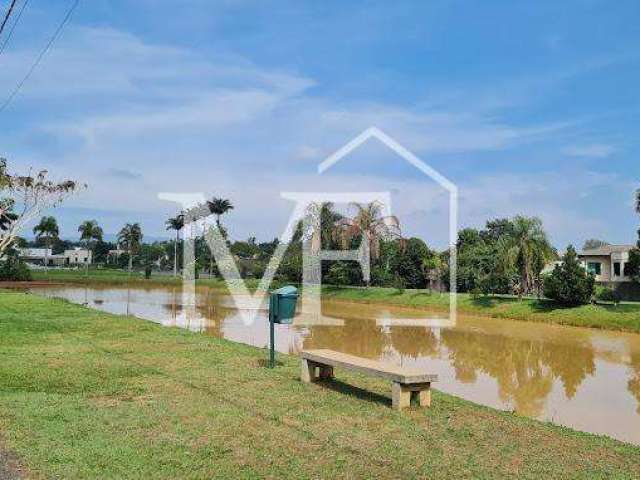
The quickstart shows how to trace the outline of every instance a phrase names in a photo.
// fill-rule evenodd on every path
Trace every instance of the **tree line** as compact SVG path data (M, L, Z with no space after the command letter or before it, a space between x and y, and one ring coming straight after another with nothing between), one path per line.
M365 241L371 257L371 279L365 283L359 265L348 261L322 262L322 282L337 285L371 285L406 288L450 289L449 251L435 251L418 237L404 238L398 218L383 215L384 206L376 202L364 205L352 204L353 215L340 214L331 203L313 204L307 209L306 218L309 222L300 221L276 275L281 281L300 282L302 274L302 253L305 242L312 251L354 249ZM186 219L184 211L166 220L166 228L175 232L173 240L144 243L140 223L128 223L119 231L115 242L105 241L103 231L96 220L85 220L78 228L78 242L60 239L57 221L54 216L43 216L33 230L36 239L29 242L17 236L26 223L48 208L56 206L82 186L71 180L56 182L49 179L46 170L25 177L8 172L6 159L0 160L0 276L11 276L11 270L20 266L13 246L43 246L56 252L79 245L91 250L96 263L111 263L130 270L136 268L172 270L177 276L182 262L181 234L184 230ZM581 283L583 278L573 247L569 247L561 269L556 268L547 282L543 280L544 267L559 257L549 240L540 218L520 216L492 219L482 229L466 228L459 232L456 244L457 260L456 286L458 291L485 294L545 295L561 298L584 298L593 284L586 273L586 284ZM199 211L215 216L215 224L226 241L243 277L261 277L271 256L279 243L278 239L260 243L253 237L243 241L231 241L220 219L235 208L229 199L215 197L199 207ZM206 272L211 275L218 274L215 260L202 235L195 238L196 272ZM640 231L638 247L630 253L629 274L640 281ZM567 285L583 285L584 293L576 295L566 293ZM605 242L590 239L585 246L596 247ZM635 210L640 214L640 192L636 192ZM305 225L320 225L306 232ZM119 252L113 259L109 255L110 250ZM15 208L18 197L21 201L20 208ZM566 290L561 295L554 290Z
M371 261L371 280L365 283L359 264L349 261L322 262L322 283L344 286L361 286L370 285L398 288L445 290L450 289L449 252L431 249L421 238L403 236L399 220L394 216L383 215L384 205L375 202L366 205L351 204L352 216L340 214L332 203L312 204L307 208L305 219L299 222L276 275L277 279L288 282L301 282L303 246L306 241L312 251L325 250L356 249L362 241L367 242ZM559 256L549 241L541 220L535 217L516 216L489 220L482 229L466 228L459 231L456 244L457 256L457 291L479 294L543 295L542 270ZM92 251L95 264L106 264L110 260L116 266L129 269L154 268L171 271L178 276L182 262L182 235L186 222L185 212L181 212L165 221L166 229L176 234L172 240L145 243L140 223L128 223L119 231L116 242L105 241L103 230L96 220L87 220L78 225L78 242L60 239L58 221L52 216L44 216L33 229L36 238L30 242L18 238L17 246L40 246L59 251L79 245ZM269 260L280 240L257 243L255 236L245 240L230 241L221 218L235 208L229 199L213 198L205 203L205 212L215 215L215 222L235 258L242 276L259 278L263 275ZM194 239L197 272L218 275L215 260L202 235ZM109 251L120 251L116 257L108 258ZM305 232L305 225L320 225Z

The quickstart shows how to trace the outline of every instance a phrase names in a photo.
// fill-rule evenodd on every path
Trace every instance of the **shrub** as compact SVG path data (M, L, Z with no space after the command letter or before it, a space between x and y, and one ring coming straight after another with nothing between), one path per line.
M345 286L350 285L362 285L362 274L359 265L351 261L337 261L331 265L323 281L331 285Z
M569 245L561 265L557 265L551 274L544 279L544 290L545 296L562 304L570 306L589 303L594 292L595 279L593 275L587 272L579 263L576 252L573 246Z
M28 281L32 279L31 272L24 262L15 257L10 257L0 262L0 280L9 281Z
M610 287L606 286L597 286L595 294L595 298L600 301L608 302L612 302L617 305L621 300L621 296L618 291Z
M399 293L403 293L406 287L406 282L405 280L400 274L396 273L393 280L392 287L396 289Z

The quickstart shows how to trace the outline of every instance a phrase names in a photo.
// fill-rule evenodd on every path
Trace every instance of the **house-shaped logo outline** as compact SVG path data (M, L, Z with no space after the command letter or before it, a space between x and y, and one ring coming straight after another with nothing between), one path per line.
M375 138L383 144L434 181L447 191L449 195L449 307L449 318L445 321L438 319L430 320L430 325L442 327L454 326L456 321L457 305L457 252L456 248L457 234L458 199L458 189L456 185L423 161L405 147L378 128L373 126L368 128L318 164L317 170L319 174L323 174L333 166L369 140Z

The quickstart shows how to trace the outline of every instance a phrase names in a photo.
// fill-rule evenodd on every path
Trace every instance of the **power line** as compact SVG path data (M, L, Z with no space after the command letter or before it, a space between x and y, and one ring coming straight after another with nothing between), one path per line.
M6 13L2 22L2 24L0 24L0 35L1 35L10 16L17 1L18 0L12 0L12 1Z
M23 3L21 8L17 15L15 20L12 25L5 39L0 46L0 54L2 54L8 43L11 38L16 26L20 20L21 17L29 2L29 0L25 0ZM1 34L1 29L0 32Z
M12 37L13 32L23 13L26 7L29 2L29 0L25 0L21 8L16 17L16 19L12 25L4 41L0 46L0 55L2 54L11 37Z
M20 82L16 86L15 88L0 106L0 114L7 107L34 71L59 36L61 32L79 3L80 0L74 0L73 4L71 5L62 21L36 59Z

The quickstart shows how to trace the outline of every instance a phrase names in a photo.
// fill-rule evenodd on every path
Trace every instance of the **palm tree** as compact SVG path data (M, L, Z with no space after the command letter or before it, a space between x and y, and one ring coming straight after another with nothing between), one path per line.
M38 240L42 239L45 244L45 266L48 265L48 251L52 248L53 242L59 237L59 228L55 217L51 216L43 216L38 224L33 228L33 232Z
M234 208L233 204L227 199L213 197L211 201L206 202L208 208L210 212L216 216L216 223L219 228L221 227L220 220L221 216Z
M103 230L98 224L96 220L86 220L78 227L78 231L80 234L80 240L85 242L88 249L90 249L92 241L101 242L103 238Z
M180 230L184 227L185 219L184 214L180 213L175 217L169 218L165 223L167 230L175 230L176 234L175 242L174 247L174 270L173 272L174 276L177 276L177 268L178 256L177 252L180 233Z
M139 251L143 235L139 223L132 224L128 223L118 232L118 244L127 251L129 258L129 263L128 267L130 273L132 269L132 261L133 255Z
M353 238L361 238L368 243L371 259L374 260L380 257L380 247L381 241L386 240L402 239L399 221L396 216L382 216L382 204L378 202L373 202L365 205L353 204L357 211L356 215L352 218L344 218L337 223L335 232L340 239L343 248L348 248Z
M306 221L311 225L312 229L310 232L304 232L305 234L310 236L311 246L311 252L316 253L322 248L327 249L331 248L332 244L336 237L336 230L337 226L344 218L341 214L335 211L333 203L328 202L322 203L310 203L306 210ZM299 240L303 235L303 221L301 221L298 226L295 236ZM315 228L318 224L320 228Z
M511 235L502 237L498 242L499 254L504 269L517 268L519 275L519 294L528 294L532 292L535 285L535 280L541 270L554 256L554 250L549 241L543 228L541 219L533 217L516 216L513 221L513 231Z
M634 209L636 213L640 214L640 188L639 188L637 189L636 189L634 197Z

